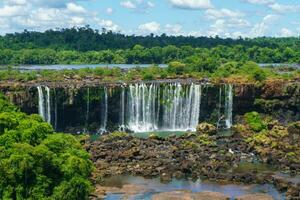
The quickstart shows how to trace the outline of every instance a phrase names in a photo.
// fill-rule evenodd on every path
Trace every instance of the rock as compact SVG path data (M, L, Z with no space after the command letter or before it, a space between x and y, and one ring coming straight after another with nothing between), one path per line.
M163 172L160 176L160 180L163 182L168 182L172 181L172 174L164 172L164 174Z
M263 194L248 194L250 195L245 195L237 197L236 200L273 200L273 197L269 195Z
M195 198L193 199L202 200L227 200L231 199L227 196L221 193L215 192L201 192L199 193L195 193L194 196Z
M197 126L196 130L198 134L204 134L215 135L217 133L217 129L214 125L207 123L203 122L205 123L201 123Z
M224 195L224 194L216 192L208 192L192 193L189 191L173 191L171 192L166 192L153 195L152 200L228 200L229 198L229 197Z
M288 132L290 141L295 144L300 142L300 121L293 123L288 126Z
M170 192L166 192L153 195L152 200L193 200L193 198L190 192L184 191L174 191Z

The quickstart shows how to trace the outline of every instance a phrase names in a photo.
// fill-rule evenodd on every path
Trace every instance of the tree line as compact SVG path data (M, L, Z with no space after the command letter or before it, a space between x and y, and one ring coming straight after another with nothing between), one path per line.
M3 36L0 36L0 49L10 49L15 50L39 48L48 48L56 50L70 50L86 52L87 51L97 51L111 49L131 49L137 44L146 47L144 48L160 47L164 47L169 45L173 45L177 47L186 46L208 48L216 47L220 45L229 46L241 45L247 48L255 46L272 48L289 47L295 50L300 50L300 37L281 38L263 37L251 39L249 38L239 38L235 39L229 38L212 37L174 36L169 36L165 34L159 35L150 34L146 36L126 35L119 33L117 33L103 29L101 31L92 29L88 25L84 27L78 27L59 29L51 29L44 32L38 32L25 30L20 33L7 34Z
M127 49L92 51L83 52L71 50L55 50L50 48L42 49L24 49L18 50L6 49L0 50L0 65L7 65L34 64L98 64L102 63L125 64L166 64L173 61L179 61L187 63L198 63L199 69L204 67L206 69L221 63L225 63L229 61L251 61L259 63L300 63L300 50L296 50L290 47L286 47L272 48L255 46L248 48L242 45L227 46L221 45L211 48L207 48L187 46L178 47L171 45L163 47L153 47L149 48L139 45L135 45L132 49Z

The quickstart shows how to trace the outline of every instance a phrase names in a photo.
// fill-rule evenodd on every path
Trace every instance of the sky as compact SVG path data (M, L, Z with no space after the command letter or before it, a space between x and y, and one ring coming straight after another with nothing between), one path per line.
M0 0L0 34L3 35L7 33L20 32L26 29L30 31L43 31L48 29L63 28L67 28L75 26L80 27L89 24L92 28L101 30L102 28L130 35L147 35L151 33L158 35L165 33L169 35L213 36L238 38L236 37L251 37L249 38L264 36L283 37L296 36L300 36L300 0Z

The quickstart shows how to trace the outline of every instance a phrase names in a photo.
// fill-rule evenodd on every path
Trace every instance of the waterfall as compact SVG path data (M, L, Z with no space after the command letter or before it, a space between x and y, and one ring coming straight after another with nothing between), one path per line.
M145 132L159 130L173 131L184 130L195 130L196 127L199 121L202 90L201 85L196 84L192 84L188 86L183 86L179 83L159 85L153 84L147 85L142 83L140 84L133 84L129 86L128 105L128 111L129 119L128 128L136 132Z
M54 127L56 131L57 129L57 119L58 115L57 110L57 93L55 87L54 89L54 100L55 98L54 102L55 100L54 109Z
M156 118L157 114L157 110L155 106L156 104L158 94L157 93L157 86L153 84L149 86L143 83L139 84L135 84L129 86L128 112L129 120L128 125L129 129L130 129L136 132L143 132L157 130L157 124L158 120Z
M228 129L232 127L232 117L233 101L233 88L231 84L227 85L225 85L225 93L227 94L225 101L225 123L227 129L228 127Z
M119 129L120 131L124 131L126 129L125 120L125 88L126 87L122 86L122 89L120 97L120 114L119 118L120 124Z
M90 89L88 86L87 90L87 94L86 107L86 124L88 124L89 117L90 103Z
M39 110L39 114L43 119L45 121L49 123L51 123L51 111L50 94L50 88L46 86L37 86L38 92L38 100Z
M38 108L39 112L39 114L43 119L44 121L46 118L45 113L45 109L44 105L45 105L44 101L44 97L43 90L42 86L37 86L38 92L38 102L39 108L38 106L39 110Z
M108 92L106 86L104 89L104 102L102 108L104 110L101 110L101 121L100 128L98 132L101 134L102 134L107 131L107 125L108 109Z
M219 91L219 97L218 114L218 118L217 127L220 128L225 128L229 129L232 127L233 119L232 115L233 109L233 87L231 84L227 84L223 86L220 86ZM224 93L223 91L224 89Z

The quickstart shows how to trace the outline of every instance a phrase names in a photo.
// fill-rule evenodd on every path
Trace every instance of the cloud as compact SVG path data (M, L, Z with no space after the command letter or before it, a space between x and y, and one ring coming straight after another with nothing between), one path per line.
M119 4L123 7L129 9L135 9L136 7L136 6L133 2L128 0L129 1L123 1Z
M83 7L78 5L74 3L67 3L66 6L68 11L72 13L85 13L86 11Z
M207 9L205 13L208 18L211 19L216 19L229 17L230 18L239 18L244 16L244 13L243 13L239 11L235 11L227 9L219 9L221 10L215 9Z
M19 5L5 5L5 6L1 8L0 6L0 17L10 17L22 15L24 14L24 7Z
M150 1L140 0L128 0L126 1L122 1L120 4L122 7L133 10L139 12L145 12L149 9L155 7L155 4L154 3Z
M267 5L275 3L275 0L243 0L241 1L247 2L252 4L256 4Z
M179 24L166 24L165 29L164 27L164 32L169 35L178 35L182 34L182 26Z
M102 20L98 19L96 20L100 23L99 24L101 27L107 29L105 30L110 30L114 32L119 31L120 27L117 25L112 22L114 21L108 20Z
M277 12L280 13L285 13L296 12L300 12L300 5L285 5L276 3L274 4L269 5L269 6L272 10Z
M107 8L106 11L106 13L110 15L114 12L113 8Z
M151 22L139 25L138 30L145 34L154 33L158 33L160 30L160 24L158 22L152 21L154 22Z
M269 26L275 22L275 21L279 19L279 17L278 15L274 15L270 14L266 16L265 16L260 23L255 24L250 33L250 36L255 37L264 36L266 35L268 30L269 30Z
M280 36L283 37L290 37L295 36L295 33L292 31L286 28L282 28L280 32Z
M211 0L170 0L171 3L174 7L182 9L208 9L213 7L210 1Z

